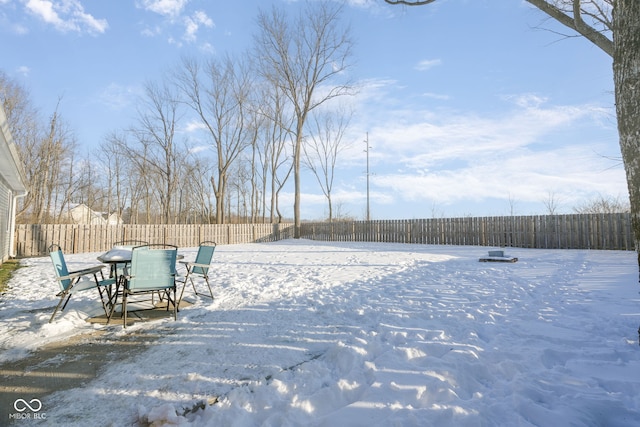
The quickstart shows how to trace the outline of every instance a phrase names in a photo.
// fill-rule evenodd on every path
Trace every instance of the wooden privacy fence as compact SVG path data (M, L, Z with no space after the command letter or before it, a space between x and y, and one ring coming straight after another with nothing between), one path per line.
M182 247L197 247L201 241L214 241L219 244L227 244L274 241L293 237L293 229L291 224L257 224L191 225L90 225L68 224L29 225L19 224L16 228L16 257L42 256L48 254L47 249L53 243L59 244L65 253L104 252L110 249L114 242L126 240L139 240L151 243L167 243Z
M635 250L629 214L577 214L566 215L447 218L425 219L303 223L300 230L302 238L314 240L338 241L413 243L444 245L466 245L558 249L582 249ZM39 256L46 255L48 246L53 243L60 244L66 253L102 252L111 248L114 242L124 240L140 240L152 243L168 243L183 247L196 247L201 241L210 240L220 244L228 244L275 241L294 237L293 224L279 224L175 225L76 225L72 224L38 225L16 225L16 252L18 257Z
M301 237L314 240L413 243L443 245L467 245L559 249L586 249L631 250L635 249L629 213L593 214L487 217L444 218L401 220L362 221L302 224Z

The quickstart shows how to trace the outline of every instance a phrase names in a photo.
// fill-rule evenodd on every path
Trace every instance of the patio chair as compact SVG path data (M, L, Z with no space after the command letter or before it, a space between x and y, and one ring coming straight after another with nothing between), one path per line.
M52 322L57 312L64 310L73 293L90 289L97 289L100 296L101 302L106 315L109 316L109 307L111 300L110 287L115 283L115 279L104 279L102 271L104 265L98 265L80 270L73 271L69 271L61 247L56 244L52 244L49 248L50 257L52 261L56 275L56 278L60 287L60 291L57 295L60 299L48 323ZM100 278L97 277L99 272Z
M179 304L182 299L187 282L189 281L196 295L202 295L213 299L213 293L208 279L208 275L210 266L216 246L216 243L211 241L203 241L200 245L194 262L180 261L181 264L185 265L187 272L186 277L178 279L179 282L183 282L183 284L178 303ZM194 278L202 278L206 284L208 289L208 295L203 293L198 293L194 282Z
M174 320L177 320L176 285L175 281L176 269L177 247L173 245L156 244L152 245L138 246L132 249L132 255L131 264L125 268L124 277L125 282L122 291L122 310L124 318L124 328L127 324L127 304L130 297L146 294L150 294L153 302L153 296L156 292L164 294L167 298L167 312L172 303L174 311ZM114 303L109 319L113 313Z
M112 249L132 249L138 246L144 246L149 245L149 242L140 240L121 240L113 243ZM113 263L111 266L112 270L110 275L113 276L119 277L124 273L124 269L128 263L122 262L124 263Z

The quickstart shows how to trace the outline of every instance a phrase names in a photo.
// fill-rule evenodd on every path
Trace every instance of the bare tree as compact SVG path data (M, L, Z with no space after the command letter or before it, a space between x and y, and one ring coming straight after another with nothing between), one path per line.
M33 202L33 218L36 223L44 223L50 221L57 216L56 213L64 209L65 205L69 200L68 196L73 178L73 172L75 143L68 127L58 112L60 103L59 99L56 109L50 117L46 131L37 141L34 150L36 155L33 159L36 163L28 166L32 176L28 175L30 191L34 189Z
M508 194L509 210L509 215L511 216L515 216L516 212L517 202L513 194L511 193Z
M61 98L59 99L55 109L46 124L40 124L36 110L31 107L26 91L6 78L5 74L0 73L0 97L8 114L12 131L16 138L23 163L29 192L19 212L22 221L39 222L58 222L67 221L67 214L73 203L85 202L92 207L103 202L103 198L94 165L89 159L78 159L77 146L74 135L60 113Z
M628 203L621 201L619 197L609 197L601 195L600 196L584 202L573 208L574 212L582 214L592 214L615 213L624 213L629 212L629 207Z
M431 208L431 218L444 218L445 216L445 211L434 202L433 201Z
M549 16L588 40L612 58L617 120L621 152L627 180L634 237L638 254L638 263L640 267L640 83L640 30L640 2L636 0L525 0ZM403 0L384 0L390 4L402 4L412 6L425 5L437 0L410 1Z
M8 77L4 72L0 71L0 101L7 117L8 124L24 165L37 166L37 160L39 151L37 148L41 141L41 126L37 111L33 106L28 91L22 86ZM39 172L30 167L25 167L26 183L30 190L25 198L22 198L17 213L17 219L23 221L33 220L28 216L32 213L36 194L30 184L34 182L34 174Z
M181 204L185 210L183 218L186 223L199 223L203 222L208 224L212 223L213 214L215 207L212 203L211 188L209 178L213 172L213 166L209 159L203 156L202 157L198 151L190 154L190 159L185 164L184 176L185 176L181 184Z
M73 204L82 203L95 212L104 212L108 197L108 193L103 184L103 174L100 165L96 161L93 153L85 155L85 158L75 160L75 154L68 170L68 179L64 182L65 186L64 191L64 198L60 205L72 208Z
M293 144L291 139L293 135L292 128L296 118L286 108L286 98L281 88L269 81L264 81L262 87L262 100L260 111L265 120L262 130L263 147L262 152L263 158L264 182L265 194L267 190L266 174L270 175L269 189L270 193L270 223L277 221L274 217L278 217L277 222L281 224L283 217L279 208L279 195L288 180L293 169L293 163L290 148ZM262 204L266 206L266 198Z
M250 106L247 110L248 114L247 126L249 130L248 135L248 143L250 150L246 160L249 168L250 196L250 213L247 222L256 223L261 211L260 207L261 205L260 200L262 191L258 182L265 182L261 175L261 169L258 164L259 158L259 139L264 122L264 118L260 112L260 107L259 105L261 100L255 96L250 97ZM256 90L251 90L254 94ZM265 170L263 165L262 170Z
M333 219L332 192L335 175L335 169L339 154L346 146L342 140L350 120L351 114L342 108L321 111L315 110L312 114L312 124L313 128L309 138L309 142L302 146L305 154L304 163L312 172L316 178L327 200L328 206L328 219L331 223Z
M99 156L101 160L102 173L106 182L107 194L106 209L109 214L114 213L122 219L128 194L128 188L126 178L129 174L125 173L128 165L128 158L122 155L122 147L127 147L126 137L123 133L113 132L106 137L104 142L100 145L100 152Z
M168 224L175 221L175 212L172 212L172 204L179 182L179 168L182 162L184 150L176 140L176 127L180 117L178 100L167 84L161 86L152 82L148 82L145 87L145 95L141 102L138 115L138 125L132 130L138 143L136 149L131 155L131 159L137 163L142 176L146 178L149 188L156 190L152 193L156 198L160 207L161 217L161 223Z
M143 223L152 224L151 216L152 208L152 185L146 175L144 167L146 156L146 151L143 151L141 161L130 159L127 165L128 173L128 178L127 183L130 195L129 200L129 209L128 222L132 224L139 224ZM123 150L122 153L128 152Z
M115 186L115 203L124 222L133 224L144 223L151 223L150 214L150 185L145 173L146 145L141 145L135 136L135 131L123 131L109 134L102 146L103 158L111 159L104 165L113 168L115 183L107 184L110 189L109 194L113 197L113 186ZM146 218L142 218L141 214L146 214Z
M558 214L560 209L561 201L560 197L554 191L548 191L546 198L542 200L543 203L546 209L546 213L549 215L554 215Z
M188 106L195 111L211 139L216 156L217 174L210 177L216 200L216 223L224 223L224 203L229 169L233 163L249 144L247 121L249 110L248 98L251 90L251 82L249 70L243 62L238 62L229 57L222 62L211 60L202 65L198 61L184 58L181 69L175 74L175 80Z
M231 190L228 195L229 200L235 198L235 203L236 223L240 223L247 222L250 217L249 212L251 193L251 169L250 171L251 162L246 158L241 161L235 163L229 172L228 183ZM233 206L232 202L229 206Z
M339 221L356 221L357 219L348 212L345 207L344 201L338 199L334 205L333 212L334 210L334 218Z
M256 38L256 53L262 74L268 80L280 88L288 99L296 117L294 128L295 142L293 151L294 189L294 220L295 226L294 237L300 238L300 202L301 184L300 180L302 145L304 137L305 126L309 112L333 98L351 93L353 88L348 82L339 83L335 80L342 77L349 64L352 46L349 30L340 25L341 6L333 2L309 2L295 21L291 22L283 12L274 7L270 13L261 11L258 17L260 32Z

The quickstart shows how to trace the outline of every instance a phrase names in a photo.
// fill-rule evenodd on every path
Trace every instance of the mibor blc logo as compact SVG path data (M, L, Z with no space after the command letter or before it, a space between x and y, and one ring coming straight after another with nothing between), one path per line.
M9 414L9 419L18 420L35 419L33 420L42 419L46 419L46 413L40 412L42 409L42 402L38 399L35 398L28 401L24 399L20 398L14 402L13 406L16 412Z

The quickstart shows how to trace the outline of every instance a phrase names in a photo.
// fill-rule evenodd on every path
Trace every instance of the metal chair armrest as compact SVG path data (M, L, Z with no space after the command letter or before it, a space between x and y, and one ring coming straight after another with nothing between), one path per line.
M98 265L90 267L84 269L73 271L69 273L70 275L74 274L83 275L92 274L100 272L105 266L103 265Z
M212 265L208 264L203 264L192 262L186 262L188 263L184 263L188 268L195 267L209 268Z
M59 281L74 279L86 275L80 272L74 272L64 276L60 276L56 278Z

